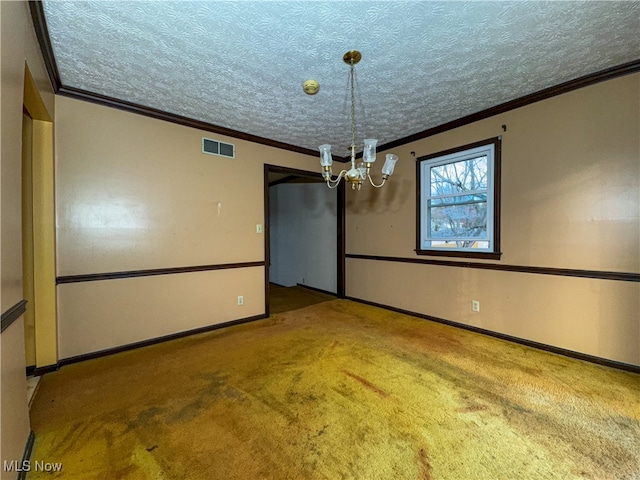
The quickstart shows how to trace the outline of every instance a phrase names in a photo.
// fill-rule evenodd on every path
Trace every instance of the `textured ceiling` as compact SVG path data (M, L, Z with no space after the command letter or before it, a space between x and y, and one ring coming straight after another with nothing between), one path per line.
M361 50L363 60L356 66L358 138L372 137L386 143L570 80L640 58L640 1L543 2L539 1L496 2L424 1L403 2L389 1L256 1L45 1L43 7L62 85L165 111L249 134L314 150L322 143L334 144L334 154L346 155L350 137L348 70L341 57L349 49ZM311 78L320 82L320 93L311 97L302 92L302 82Z

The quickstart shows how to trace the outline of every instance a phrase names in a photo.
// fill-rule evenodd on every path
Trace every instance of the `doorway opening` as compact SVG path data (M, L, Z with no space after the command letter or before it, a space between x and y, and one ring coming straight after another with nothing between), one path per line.
M265 199L265 311L267 315L298 308L334 298L344 298L344 197L345 191L343 186L332 190L327 188L318 173L265 164L264 179Z

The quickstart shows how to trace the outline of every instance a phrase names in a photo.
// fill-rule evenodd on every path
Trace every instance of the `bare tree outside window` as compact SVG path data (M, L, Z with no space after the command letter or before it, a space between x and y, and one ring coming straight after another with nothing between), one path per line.
M495 214L499 211L498 192L495 187L497 178L499 184L500 158L500 138L496 138L427 156L418 159L417 172L418 177L417 188L418 228L416 253L421 254L440 254L460 252L467 256L476 251L486 258L497 253L498 221Z
M468 248L480 239L485 239L487 232L487 155L478 158L451 163L431 168L431 198L429 202L431 238L454 242L457 247ZM465 238L460 240L450 240L457 238Z

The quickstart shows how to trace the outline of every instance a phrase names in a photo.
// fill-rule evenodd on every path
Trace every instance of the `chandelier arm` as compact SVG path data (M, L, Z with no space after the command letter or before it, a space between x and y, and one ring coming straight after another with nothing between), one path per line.
M328 187L332 189L336 188L339 184L342 179L346 175L347 171L348 170L342 170L338 175L335 180L334 180L330 178L326 178L326 182Z
M378 185L377 185L374 183L372 178L371 175L367 175L369 181L372 186L376 188L381 188L385 183L387 179L387 175L383 175L382 182Z

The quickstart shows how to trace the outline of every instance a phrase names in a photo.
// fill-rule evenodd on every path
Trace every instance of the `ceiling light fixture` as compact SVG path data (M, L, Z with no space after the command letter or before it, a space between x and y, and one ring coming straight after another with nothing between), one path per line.
M355 97L354 88L355 66L361 59L361 53L356 50L350 50L344 54L343 61L350 66L351 122L351 145L349 149L351 153L351 168L342 170L335 179L333 179L331 145L325 144L319 146L321 164L323 177L329 188L336 188L344 177L351 185L352 189L359 191L364 181L368 179L372 186L376 188L382 187L389 176L393 173L395 164L398 159L397 155L391 153L386 155L386 160L382 169L382 182L378 185L374 183L370 175L370 167L376 160L376 151L377 139L364 139L364 145L361 162L356 165L355 122Z

